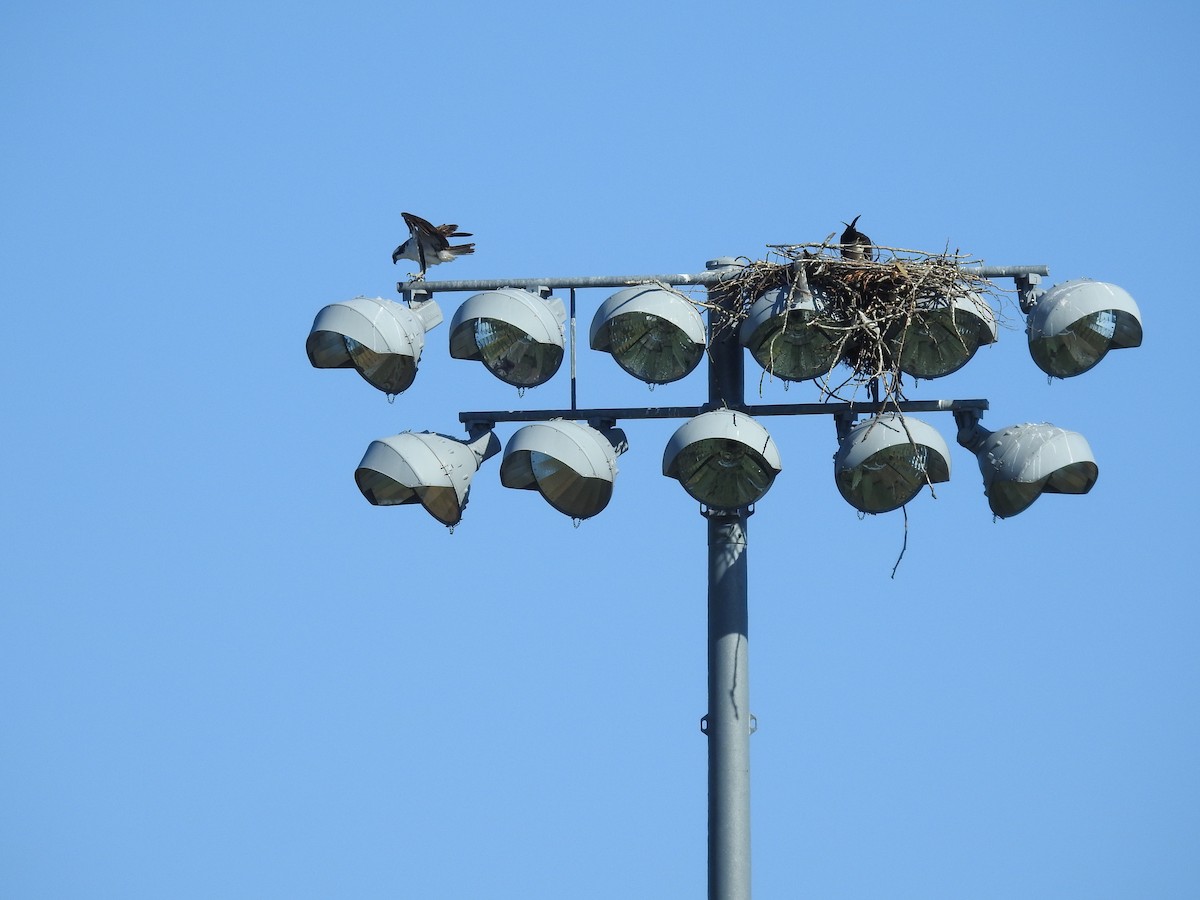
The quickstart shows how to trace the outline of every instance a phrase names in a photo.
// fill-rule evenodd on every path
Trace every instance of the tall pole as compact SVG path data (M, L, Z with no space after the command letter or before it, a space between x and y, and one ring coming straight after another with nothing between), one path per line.
M704 721L708 744L708 895L711 900L749 900L751 893L749 740L751 731L748 672L748 607L746 541L747 508L732 510L705 510L708 533L708 712ZM710 311L709 406L739 408L744 405L744 359L732 318L721 312L737 299L716 285L709 286ZM720 270L729 264L722 259L708 263L709 270Z
M708 594L708 713L705 724L708 741L708 895L711 900L747 900L751 897L749 740L751 728L748 682L746 512L708 512L709 585Z
M853 402L761 405L747 406L744 397L744 354L738 339L736 305L740 296L728 287L728 278L740 268L732 258L709 261L705 272L686 274L555 277L398 283L397 288L409 304L431 299L435 292L490 291L507 287L538 291L556 287L571 288L572 369L571 408L564 410L512 410L459 412L459 418L473 436L502 422L543 422L554 418L576 421L695 417L706 411L725 408L753 415L848 415L879 412L877 405ZM747 519L753 510L746 506L738 509L703 509L708 531L708 710L701 723L708 740L708 895L711 900L747 900L751 897L749 739L755 723L749 709L748 654ZM708 401L703 407L615 408L578 409L575 385L575 288L624 287L656 283L707 287L709 296ZM948 411L978 414L989 407L986 400L934 400L889 403L899 412ZM1009 267L970 267L963 271L984 278L1017 278L1049 274L1046 266L1013 266Z

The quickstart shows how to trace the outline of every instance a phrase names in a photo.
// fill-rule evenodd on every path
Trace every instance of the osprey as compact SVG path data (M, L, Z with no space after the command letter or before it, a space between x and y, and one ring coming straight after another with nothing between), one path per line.
M841 256L846 259L857 260L872 260L875 256L875 251L869 238L856 229L856 224L860 216L856 216L850 223L842 223L847 226L841 237Z
M410 238L395 249L391 257L395 265L401 258L411 260L420 264L420 272L415 275L414 279L423 279L429 266L453 260L459 256L474 253L474 243L451 246L447 238L472 236L471 234L457 231L457 224L432 225L429 221L407 212L403 212L402 216L410 231Z

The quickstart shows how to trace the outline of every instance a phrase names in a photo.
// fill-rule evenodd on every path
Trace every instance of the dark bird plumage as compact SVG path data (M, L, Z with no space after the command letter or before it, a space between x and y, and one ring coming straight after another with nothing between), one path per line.
M873 260L875 256L875 250L869 237L857 230L856 225L861 216L857 216L849 223L842 222L846 227L841 236L841 256L846 259L857 260Z
M429 266L451 261L459 256L474 253L474 243L450 245L447 238L472 236L471 233L457 231L457 224L444 224L436 227L428 221L405 211L402 216L410 231L409 239L396 248L392 255L393 263L397 263L401 259L407 259L420 264L420 271L414 278L423 278Z

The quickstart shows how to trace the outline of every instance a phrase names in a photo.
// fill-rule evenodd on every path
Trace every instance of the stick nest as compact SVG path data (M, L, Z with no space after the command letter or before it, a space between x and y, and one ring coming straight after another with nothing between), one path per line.
M987 298L999 295L1000 288L965 267L979 263L957 252L933 253L874 245L875 260L845 259L840 254L840 245L826 242L788 245L768 245L770 259L749 262L725 284L734 295L732 303L716 310L714 337L729 327L736 330L747 317L751 307L766 291L785 287L789 298L810 290L817 301L817 317L809 324L834 337L840 348L835 360L846 365L852 374L839 384L834 384L833 369L818 381L827 396L848 401L864 386L875 402L904 400L899 360L903 330L926 310L946 307L952 297L965 297L983 308L980 314L999 319Z

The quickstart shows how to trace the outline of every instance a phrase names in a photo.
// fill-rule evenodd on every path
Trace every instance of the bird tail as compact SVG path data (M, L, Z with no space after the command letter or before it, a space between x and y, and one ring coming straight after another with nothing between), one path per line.
M469 243L467 244L449 246L447 249L454 257L471 254L475 252L475 243Z

